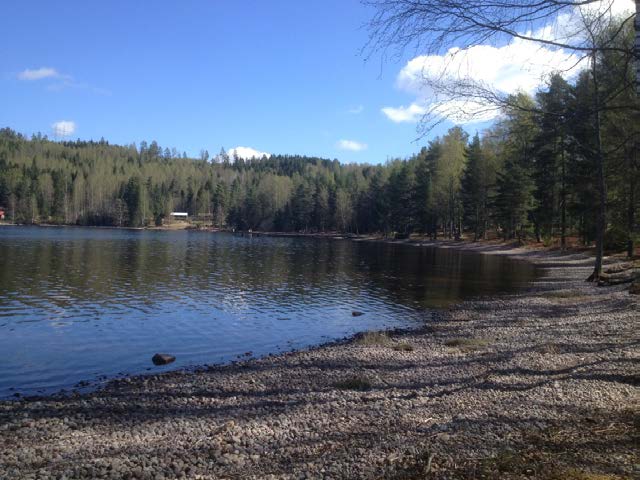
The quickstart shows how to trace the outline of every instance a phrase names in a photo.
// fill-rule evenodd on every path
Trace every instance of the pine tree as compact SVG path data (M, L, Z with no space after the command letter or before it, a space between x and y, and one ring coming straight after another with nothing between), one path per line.
M473 230L474 234L474 242L483 237L485 233L488 186L485 180L486 164L483 160L483 155L479 135L476 134L471 143L467 148L465 153L466 163L461 182L461 192L463 207L465 224Z
M570 115L569 108L569 103L572 92L568 83L559 75L553 75L550 80L548 90L538 93L538 102L541 113L537 116L538 132L534 142L534 170L533 175L535 182L534 193L536 204L533 214L536 220L536 233L539 242L541 235L546 238L550 238L554 234L554 225L560 225L561 245L565 247L567 222L566 216L567 198L566 190L568 153L567 148L568 141L567 120Z
M510 159L505 164L504 171L498 174L496 194L494 202L495 214L503 233L504 240L515 238L522 240L524 236L524 229L531 206L532 192L532 183L529 172L518 159Z

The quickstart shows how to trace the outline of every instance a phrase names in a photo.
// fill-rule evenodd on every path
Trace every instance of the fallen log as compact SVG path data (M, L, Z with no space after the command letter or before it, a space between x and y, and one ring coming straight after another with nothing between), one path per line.
M635 272L630 272L628 270L621 273L611 274L606 273L602 273L599 278L598 283L599 286L610 286L623 284L628 283L632 283L636 278Z
M628 263L624 263L613 265L605 269L604 272L606 274L614 274L624 272L630 269L634 268L634 264L631 262L626 262Z

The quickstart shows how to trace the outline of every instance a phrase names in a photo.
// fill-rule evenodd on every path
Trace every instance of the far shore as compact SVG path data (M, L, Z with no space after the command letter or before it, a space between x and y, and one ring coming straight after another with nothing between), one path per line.
M297 479L301 478L486 479L620 480L640 477L638 434L640 399L640 297L629 294L625 286L602 288L584 281L592 267L592 259L580 253L553 252L495 244L438 242L439 247L471 249L480 253L507 255L538 264L545 272L527 292L465 302L426 319L422 331L364 334L347 341L296 352L192 371L180 371L115 380L94 393L0 402L0 470L9 478L207 478Z
M523 247L543 251L560 251L559 246L554 244L547 247L529 240L525 242L521 242L515 239L506 241L500 238L484 239L473 241L466 236L460 239L448 238L442 235L434 239L422 234L412 234L406 238L398 238L380 233L368 233L362 234L349 232L329 231L314 232L284 231L242 230L225 227L200 226L196 224L185 222L177 222L165 225L138 227L42 223L26 224L18 224L0 220L0 227L4 226L21 227L30 226L46 228L81 228L140 231L190 231L208 233L229 233L244 236L255 236L328 239L362 241L371 241L400 244L408 244L417 246L442 247L476 251L480 253L493 253L498 250L510 251L515 248ZM593 246L582 246L570 245L565 249L565 253L579 253L587 255L592 255Z

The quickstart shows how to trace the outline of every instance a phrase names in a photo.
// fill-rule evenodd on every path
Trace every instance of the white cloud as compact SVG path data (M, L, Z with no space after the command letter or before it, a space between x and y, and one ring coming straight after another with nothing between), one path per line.
M491 120L499 115L499 110L491 101L478 97L460 101L460 84L469 93L482 91L498 94L512 94L522 91L531 94L544 85L550 74L557 72L569 79L586 65L576 53L521 39L515 38L504 46L478 45L466 49L452 48L443 55L418 56L409 61L398 74L396 84L399 89L411 94L416 98L407 106L386 106L380 110L392 121L398 123L405 122L416 123L425 115L435 115L460 124ZM533 33L533 37L558 40L563 42L574 41L583 33L575 26L581 24L580 16L609 18L608 15L617 16L632 13L636 7L632 0L602 0L562 14ZM434 92L428 83L439 84L443 81L449 84L458 84L458 90Z
M391 120L396 123L414 123L420 120L427 112L426 108L415 103L413 103L407 107L399 106L401 107L386 107L382 108L382 112Z
M84 82L76 81L73 76L62 73L51 67L43 67L36 69L26 69L17 75L18 79L26 81L34 81L47 79L52 82L45 88L50 91L61 91L67 89L87 90L100 95L109 95L112 93L108 90L103 88L95 87Z
M381 110L390 120L396 123L415 123L419 121L427 114L434 114L441 117L445 117L455 123L471 123L470 118L475 122L482 122L495 118L497 113L497 109L494 105L489 105L465 99L448 99L448 100L430 104L429 108L412 102L408 107L386 107Z
M599 15L608 13L614 16L629 14L635 12L635 2L632 0L602 0L590 3L580 6L581 11L588 15Z
M230 149L228 152L229 157L232 158L234 157L234 153L239 158L246 159L257 158L261 158L265 155L268 159L271 155L270 153L266 152L259 151L250 147L237 146L237 147Z
M623 18L633 14L635 11L635 4L633 0L601 0L597 1L593 1L577 7L572 10L565 10L557 16L556 20L546 24L534 32L528 31L525 35L537 38L571 44L577 40L584 39L588 34L584 27L584 23L583 18L596 27L601 27L609 23L612 18Z
M362 105L359 105L351 107L347 110L347 113L352 114L359 114L363 112L364 110L364 106Z
M66 120L62 120L52 124L51 126L54 136L59 137L67 137L73 135L75 132L77 127L75 122Z
M39 80L47 78L57 78L61 77L60 73L56 69L49 67L43 67L36 69L26 69L18 74L18 79L23 80L31 81L35 80Z
M559 71L569 76L575 73L579 67L579 56L557 49L553 50L525 40L515 39L503 47L496 47L488 45L478 45L465 50L453 48L443 55L420 56L410 60L400 72L397 79L397 87L418 97L407 107L386 107L381 110L389 119L397 123L404 122L417 122L428 112L437 114L459 123L490 120L498 115L498 110L492 107L488 101L462 101L457 99L455 93L441 93L436 99L433 91L427 86L429 81L444 80L452 83L461 81L481 86L489 91L511 94L521 91L532 93L541 86L552 72Z
M352 151L356 152L365 150L368 148L367 144L352 140L348 140L342 139L337 142L337 148L343 150Z

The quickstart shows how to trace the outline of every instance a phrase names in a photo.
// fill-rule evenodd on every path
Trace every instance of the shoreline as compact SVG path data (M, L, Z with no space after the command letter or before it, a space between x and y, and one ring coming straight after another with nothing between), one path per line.
M225 233L243 236L249 235L275 237L339 240L348 240L359 243L380 243L414 247L453 249L465 252L484 254L491 254L501 250L511 251L512 246L498 242L468 242L450 239L426 240L419 238L400 240L373 235L356 235L346 236L335 233L314 233L264 232L235 232L223 230L200 230L195 231L202 233ZM65 399L73 396L86 395L100 391L113 382L125 381L131 378L159 375L147 367L147 371L131 372L121 372L110 376L102 375L81 379L75 383L66 384L50 390L30 393L10 388L11 393L0 397L0 402L24 400L25 401L34 401L58 398ZM299 348L275 351L258 355L239 354L231 360L209 363L188 365L162 372L161 374L176 372L187 374L209 368L230 366L264 358L325 348L336 345L354 342L364 334L371 332L383 332L394 335L423 332L425 325L388 328L381 330L365 330L339 337L328 339ZM97 226L88 227L73 225L38 224L31 226L45 228L92 228L111 230L163 230L154 228L144 228ZM442 308L433 307L422 313L431 320L440 317ZM520 258L515 259L522 262L527 260ZM27 226L13 224L10 226ZM182 231L169 229L166 231ZM457 300L458 304L464 300ZM524 287L525 291L530 287Z
M428 247L454 248L465 251L474 251L480 253L495 253L499 251L506 251L510 256L514 256L512 250L525 249L540 252L561 252L558 246L546 247L533 242L521 243L514 239L506 242L499 238L488 240L451 239L442 236L434 240L420 234L414 234L408 238L397 239L387 237L379 233L371 234L341 233L337 231L317 232L306 233L302 232L252 231L213 227L200 227L190 224L138 227L39 223L33 224L17 224L0 221L0 227L72 228L83 228L105 230L174 232L222 233L240 236L299 238L326 239L335 240L348 240L356 242L373 242ZM594 246L568 246L564 253L569 254L581 254L593 256ZM615 252L605 252L605 258L612 255L616 256Z
M299 232L257 231L239 230L216 227L201 227L191 224L174 224L159 226L136 227L40 223L28 224L17 224L0 221L0 227L78 228L113 230L142 231L177 232L185 231L203 233L225 233L241 236L327 239L334 240L348 240L356 242L372 242L426 247L451 248L464 251L471 251L484 254L502 251L513 257L519 255L512 252L516 250L525 249L529 251L587 255L593 257L594 246L570 246L562 253L558 246L546 247L533 242L522 243L515 240L505 241L499 238L488 240L473 241L466 239L450 239L442 236L436 239L432 239L420 234L412 234L413 237L399 239L387 237L379 233L369 234L341 233L337 231L317 232ZM611 256L615 257L617 253L605 252L605 259Z
M638 300L621 287L600 288L584 282L593 261L587 256L479 243L389 241L393 243L470 250L478 253L507 255L537 264L545 270L529 289L517 294L463 302L442 312L442 316L420 330L389 333L387 338L364 335L303 350L192 371L178 371L114 380L95 392L74 396L0 401L0 471L9 472L8 478L43 477L60 473L72 478L171 478L181 475L191 478L305 478L399 478L480 478L479 471L491 478L590 478L570 472L574 470L605 474L607 480L630 478L640 474L636 449L640 392Z

